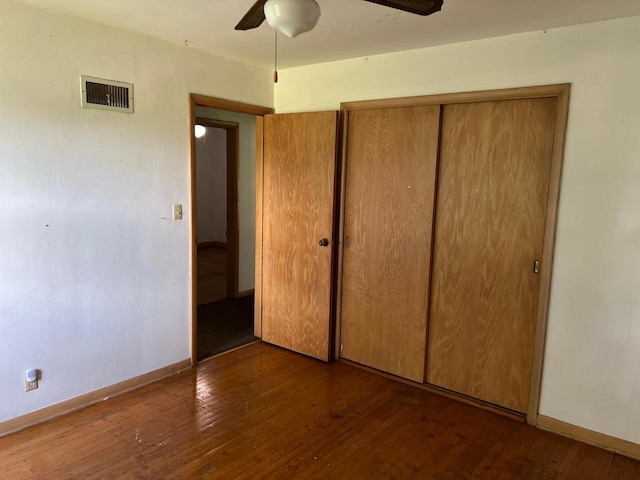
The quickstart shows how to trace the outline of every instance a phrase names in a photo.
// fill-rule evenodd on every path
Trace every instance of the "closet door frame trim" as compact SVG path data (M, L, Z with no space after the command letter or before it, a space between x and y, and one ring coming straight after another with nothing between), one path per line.
M557 108L545 224L543 246L543 263L540 273L540 287L537 304L536 325L532 370L530 385L530 398L526 417L528 424L537 425L547 324L558 207L565 138L567 125L571 84L560 84L444 94L349 102L341 103L340 116L341 145L340 166L339 224L338 259L336 283L335 326L335 358L339 360L341 341L340 335L344 246L344 234L346 179L346 165L348 141L349 116L350 112L364 110L469 103L542 98L557 98Z

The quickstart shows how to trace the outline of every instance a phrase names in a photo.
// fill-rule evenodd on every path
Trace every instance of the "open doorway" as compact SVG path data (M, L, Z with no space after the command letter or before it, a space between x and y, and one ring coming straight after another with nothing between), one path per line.
M196 163L197 203L198 215L196 232L198 261L197 304L202 305L238 296L237 274L238 270L238 219L237 196L237 175L239 132L239 123L196 118Z
M254 278L253 274L255 241L255 116L232 113L204 107L197 107L195 122L195 176L194 180L195 194L196 277L197 319L197 361L201 360L257 340L254 334Z
M197 235L198 213L197 194L198 190L196 156L197 140L194 133L196 124L196 118L238 124L238 141L236 169L237 174L236 179L237 197L232 203L237 206L237 270L236 298L245 298L254 295L253 330L256 339L261 336L262 324L261 289L262 253L262 182L263 116L272 113L274 109L191 93L189 97L190 108L189 119L190 151L190 181L191 185L190 204L191 247L190 252L191 283L191 362L193 367L200 360L216 354L198 345L205 339L202 334L207 335L198 314L198 258ZM224 348L233 349L230 342ZM212 318L221 317L214 314Z

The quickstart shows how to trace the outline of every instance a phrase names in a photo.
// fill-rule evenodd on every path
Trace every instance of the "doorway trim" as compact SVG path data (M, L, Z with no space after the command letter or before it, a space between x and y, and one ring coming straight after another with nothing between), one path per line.
M189 180L190 184L189 199L190 242L191 300L191 366L195 367L197 363L197 264L196 221L197 217L196 196L196 142L194 131L196 120L196 108L200 106L256 116L256 139L258 147L256 154L256 214L260 206L260 216L256 215L256 274L255 314L254 319L255 331L259 331L261 319L261 298L258 292L258 279L261 274L262 258L262 246L258 239L262 232L261 214L262 196L262 183L257 180L262 178L262 117L275 111L271 108L197 94L190 93L188 98L189 104L189 121L188 130L190 150L189 157Z
M567 83L504 89L419 96L348 102L341 103L341 113L340 118L342 137L341 165L342 177L340 197L340 220L336 298L335 352L338 359L340 350L340 333L344 247L345 183L349 117L349 113L353 111L377 109L494 101L542 98L558 98L548 195L547 199L543 246L543 254L544 262L547 267L540 270L541 279L537 305L536 324L529 401L526 417L527 422L532 425L537 425L547 325L558 208L565 139L568 117L571 84Z
M239 241L238 208L238 166L239 144L239 123L229 122L196 117L196 123L205 127L225 130L226 136L226 209L226 298L238 298ZM196 194L197 192L197 174L194 179Z

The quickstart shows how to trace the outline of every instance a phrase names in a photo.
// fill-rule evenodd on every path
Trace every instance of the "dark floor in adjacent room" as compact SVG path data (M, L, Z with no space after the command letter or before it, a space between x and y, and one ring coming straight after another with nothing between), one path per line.
M226 299L198 306L197 313L197 343L198 361L251 342L259 340L254 335L254 294L236 299Z
M198 300L197 317L197 357L198 361L257 340L254 336L254 295L237 298L227 298L227 249L223 246L198 246L197 269L197 296Z

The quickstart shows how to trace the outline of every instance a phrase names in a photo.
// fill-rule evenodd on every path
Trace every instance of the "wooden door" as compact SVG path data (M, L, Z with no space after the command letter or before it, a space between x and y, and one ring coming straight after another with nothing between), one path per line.
M542 248L557 104L556 98L546 98L454 105L445 105L443 111L432 281L432 291L427 369L427 382L524 413L528 405L540 276L533 272L534 261L538 259L541 268L550 268L544 261Z
M330 329L334 224L337 112L322 112L264 116L263 233L262 304L262 337L264 341L304 354L328 361ZM327 238L327 246L321 246L319 242Z
M435 177L437 159L440 106L424 106L350 112L349 117L344 236L348 243L344 247L341 329L341 356L384 371L420 382L424 381L425 350Z

